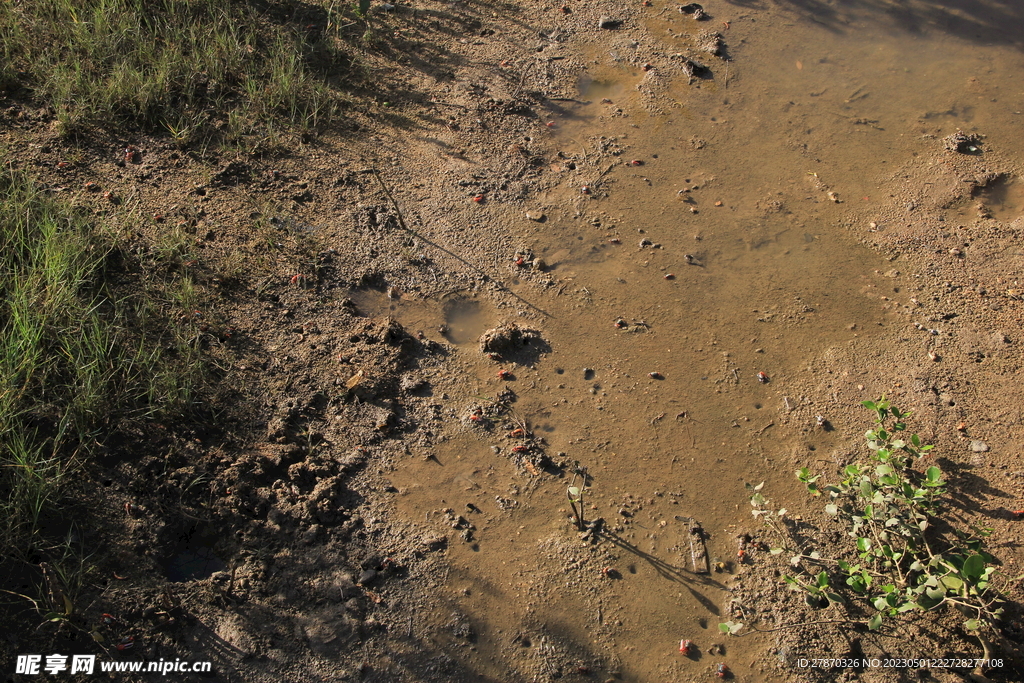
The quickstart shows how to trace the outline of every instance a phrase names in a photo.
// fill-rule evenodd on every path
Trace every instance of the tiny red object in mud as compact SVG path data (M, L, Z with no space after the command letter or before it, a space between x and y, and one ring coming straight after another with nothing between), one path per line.
M590 193L590 189L588 186L584 186L581 188L581 192L584 194L588 194Z
M730 671L727 665L723 663L719 663L717 667L716 672L716 677L724 679L729 675Z
M758 372L757 377L758 381L762 383L766 383L770 380L769 379L768 375L762 371Z
M673 280L675 279L675 275L670 273L664 275L664 279L669 280Z
M482 203L484 200L484 195L477 195L473 197L473 201L478 203Z
M506 370L502 369L497 372L498 379L507 380L512 378L512 374Z
M686 656L690 654L693 647L692 640L684 639L680 641L679 651Z
M529 447L525 446L516 446L511 449L513 453L521 453L529 451Z
M658 380L664 379L664 376L659 372L652 372L648 374L650 378Z
M554 121L550 121L546 123L546 125L547 127L552 128L556 125Z
M630 165L635 166L642 166L644 162L641 160L635 159L630 162Z
M129 636L122 639L120 643L117 644L116 648L118 651L122 651L130 649L134 647L134 636Z
M1022 510L1014 510L1013 513L1018 519L1023 518L1024 518L1024 509L1020 509Z
M294 274L290 279L291 284L296 284L296 285L304 283L306 277L302 274Z
M654 67L651 63L646 63L642 66L642 70L646 72L654 68Z

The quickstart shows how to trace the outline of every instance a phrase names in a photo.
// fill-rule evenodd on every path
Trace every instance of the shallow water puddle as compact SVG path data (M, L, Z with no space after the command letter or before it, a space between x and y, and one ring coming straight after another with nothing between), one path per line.
M407 329L423 333L424 337L463 346L475 346L481 334L495 322L495 311L489 303L471 294L460 292L453 292L439 301L420 299L406 293L370 288L362 288L350 291L349 296L361 315L368 317L392 316Z
M1014 104L1002 103L1000 68L1020 70L1024 61L1010 46L982 47L944 33L906 31L907 13L836 17L825 7L815 21L721 5L710 29L722 31L732 63L709 57L710 76L644 89L658 68L643 73L624 65L624 48L611 38L587 55L592 66L579 80L581 104L552 130L551 159L559 152L567 181L543 199L547 222L527 237L554 284L546 289L520 283L514 292L552 314L536 322L553 349L537 366L516 368L514 415L545 441L554 462L581 464L593 475L585 511L605 520L607 533L596 547L580 539L568 520L567 477L534 476L511 465L506 425L476 429L395 475L403 510L412 519L448 508L477 527L464 541L451 532L452 606L478 627L479 638L458 657L495 680L508 680L508 668L523 660L502 647L512 641L541 660L547 646L607 664L599 675L639 681L708 676L718 661L726 661L742 680L771 680L774 672L752 663L763 642L720 637L718 622L744 619L729 602L728 584L737 567L737 533L754 529L745 485L768 481L769 496L802 501L792 475L795 466L829 459L848 439L816 426L814 412L829 413L808 370L825 367L831 350L879 335L897 320L884 307L910 295L885 275L893 266L858 242L849 225L868 227L871 210L890 194L883 179L911 158L920 136L941 136L977 125L1001 145L1020 144L1011 134ZM705 527L710 561L724 570L705 575L693 573L685 519L693 517ZM666 11L648 24L670 55L696 22ZM1017 182L987 189L982 201L994 212L1009 215L1024 206ZM696 662L678 654L679 639L693 639L703 653ZM481 371L480 393L493 396L507 384ZM866 380L829 366L834 380L855 387ZM725 655L706 654L714 643L725 644Z
M1024 215L1024 183L1018 178L1000 178L978 191L975 197L976 201L974 209L988 213L997 219L1009 223Z

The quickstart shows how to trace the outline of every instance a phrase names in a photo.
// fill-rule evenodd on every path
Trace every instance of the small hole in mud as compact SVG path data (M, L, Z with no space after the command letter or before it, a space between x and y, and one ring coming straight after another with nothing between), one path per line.
M227 570L227 565L213 552L213 546L218 538L218 533L211 528L201 529L196 525L183 530L178 538L178 542L164 564L165 575L170 582L185 582L205 579L217 572Z
M357 335L353 335L350 339L351 344L352 343L357 343L360 341L360 337Z
M762 408L762 404L758 403L755 403L754 406L755 409L760 409Z
M532 646L532 643L528 638L524 637L520 641L522 646L527 648Z
M576 170L577 167L576 164L571 162L572 163L567 164L567 168L570 170Z
M108 487L112 485L113 481L110 479L104 479L102 483L104 487Z
M636 566L632 564L628 566L628 571L632 574L636 574L637 572Z
M811 451L816 451L816 446L812 445L809 445L808 448Z
M556 373L560 375L563 374L564 374L564 369L562 368L556 368Z

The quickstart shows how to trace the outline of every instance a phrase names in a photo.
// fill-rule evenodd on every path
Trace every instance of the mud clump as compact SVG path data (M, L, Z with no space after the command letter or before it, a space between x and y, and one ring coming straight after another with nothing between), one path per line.
M966 134L958 130L957 132L943 139L944 146L948 150L963 154L976 154L980 153L981 136L977 134Z
M699 50L714 56L721 56L724 46L723 36L720 33L711 31L701 31L697 36L697 44Z
M481 351L490 354L495 354L501 358L514 359L524 363L533 362L543 353L550 351L550 347L539 331L529 328L522 327L515 323L505 323L484 332L479 341Z
M680 13L691 15L693 19L698 21L707 20L711 18L706 12L700 4L694 3L693 3L678 7Z

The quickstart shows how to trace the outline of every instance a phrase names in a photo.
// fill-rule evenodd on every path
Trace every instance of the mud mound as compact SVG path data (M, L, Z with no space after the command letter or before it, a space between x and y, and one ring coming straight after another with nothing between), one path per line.
M513 360L524 365L531 365L537 361L541 355L550 351L550 346L536 329L522 327L515 323L505 323L484 332L479 341L482 352L492 354L495 360Z

